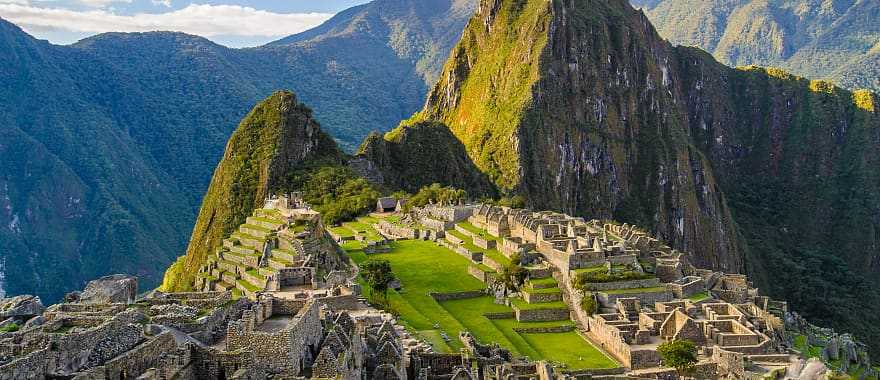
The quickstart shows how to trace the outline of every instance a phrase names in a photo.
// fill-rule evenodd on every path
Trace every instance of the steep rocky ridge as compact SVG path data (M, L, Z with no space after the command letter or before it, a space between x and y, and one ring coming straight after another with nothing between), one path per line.
M423 110L406 124L435 120L447 124L475 163L501 190L522 193L531 207L626 221L650 227L660 238L691 254L694 263L730 271L749 271L772 295L791 300L796 309L823 323L872 337L879 332L860 323L875 319L877 293L868 286L878 271L876 236L880 208L877 170L878 138L877 96L868 92L849 92L826 82L805 80L775 70L727 68L696 48L675 48L658 35L647 18L623 0L558 0L504 1L484 0L469 23Z
M311 166L344 164L344 155L330 136L323 132L313 116L311 110L299 102L292 92L278 92L257 105L241 123L228 142L224 156L216 169L192 233L186 256L181 257L167 272L163 284L164 289L187 290L195 274L209 253L220 245L222 241L259 207L268 195L292 191L289 174L296 170Z

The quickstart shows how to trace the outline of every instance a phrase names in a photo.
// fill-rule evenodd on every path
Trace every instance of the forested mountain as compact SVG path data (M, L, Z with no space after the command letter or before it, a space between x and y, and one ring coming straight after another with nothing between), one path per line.
M880 89L880 2L873 0L842 0L838 1L798 0L632 0L633 4L644 9L662 36L677 44L699 47L712 53L719 61L732 66L746 65L775 66L799 75L817 79L828 79L850 89L863 88Z
M431 83L474 8L473 1L449 0L380 0L344 11L318 28L258 48L230 49L195 36L178 33L110 33L91 37L70 46L57 46L33 38L14 25L0 19L0 153L0 291L10 294L33 293L52 303L68 290L82 287L84 281L108 273L125 272L140 275L147 287L158 285L163 269L185 250L199 204L229 136L246 112L259 100L279 89L291 89L315 108L315 116L342 147L352 150L372 130L388 130L420 107Z

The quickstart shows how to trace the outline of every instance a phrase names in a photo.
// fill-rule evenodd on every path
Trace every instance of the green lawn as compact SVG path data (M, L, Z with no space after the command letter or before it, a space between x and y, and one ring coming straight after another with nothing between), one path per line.
M486 285L466 273L470 261L452 251L431 242L416 240L393 241L391 253L370 255L369 259L384 259L389 261L395 274L401 281L403 288L400 292L388 291L388 307L411 332L429 343L439 352L454 352L463 347L458 339L459 332L468 331L482 343L496 342L517 355L539 360L552 358L565 364L570 368L585 368L590 365L603 368L618 365L574 332L555 334L519 334L514 328L571 325L571 321L520 323L513 319L491 320L485 317L484 313L513 312L509 306L495 304L493 297L485 296L460 300L437 302L427 294L433 292L450 292L482 289ZM361 263L369 258L361 250L353 249L348 251L355 263ZM565 344L556 346L542 342L545 335L551 341ZM450 342L443 341L440 331L446 332ZM563 303L548 303L543 306L559 306Z
M698 302L711 298L711 297L708 292L704 291L693 295L687 298L693 302Z
M494 239L496 238L484 230L477 227L466 221L457 223L457 225L470 232L478 235L484 238L489 239Z
M516 355L529 357L534 360L551 360L562 363L567 367L572 369L595 368L614 368L618 364L573 331L564 333L545 333L537 334L516 332L514 328L543 327L573 325L572 321L532 322L518 322L513 319L491 320L482 315L486 313L511 312L511 308L504 305L494 304L494 298L486 296L475 298L442 302L442 306L462 324L472 334L481 342L496 342Z
M459 255L432 242L417 240L391 242L392 249L390 253L370 255L369 259L384 259L390 262L394 273L400 280L404 287L400 292L389 291L388 298L390 309L401 316L408 326L419 333L428 330L436 330L435 323L450 336L449 348L456 350L463 346L457 339L458 331L464 330L463 326L447 312L428 294L432 292L452 292L484 289L485 284L466 273L470 261ZM368 257L361 251L353 251L349 253L356 264L365 261Z
M529 304L524 300L517 298L510 301L521 310L548 309L568 309L567 305L561 301L538 303Z
M333 233L342 238L353 237L354 235L353 231L345 227L331 227L330 229Z
M536 349L542 357L552 361L562 363L569 369L604 368L614 368L618 366L616 362L587 342L575 331L562 333L522 334L526 341Z
M538 286L548 286L557 287L558 285L557 281L554 278L550 277L546 277L548 278L538 279L530 279L529 282L533 287Z

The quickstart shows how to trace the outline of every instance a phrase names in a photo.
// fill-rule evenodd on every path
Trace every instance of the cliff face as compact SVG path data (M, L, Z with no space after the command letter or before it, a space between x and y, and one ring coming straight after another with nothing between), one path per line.
M851 302L872 310L877 293L864 286L878 270L876 236L880 207L876 159L878 143L877 97L867 92L850 93L825 82L808 81L773 70L727 68L699 50L673 47L658 35L646 17L622 0L550 0L516 1L484 0L462 36L417 121L437 120L448 125L479 169L503 190L523 194L530 207L631 222L650 227L660 238L689 253L696 264L729 271L748 271L775 296L793 300L793 305L823 322L849 329L874 312L851 313L841 302ZM827 275L807 285L802 280L817 273ZM862 327L859 333L878 333Z
M468 27L419 118L444 120L463 143L476 164L502 188L522 193L532 207L603 218L617 218L652 227L659 236L682 249L698 253L694 258L699 264L735 271L741 268L736 228L713 176L710 165L700 151L689 143L687 115L682 108L670 45L658 37L644 17L620 1L563 2L559 1L502 2L484 1Z
M223 158L215 171L197 219L186 255L180 258L166 273L162 288L166 290L189 290L195 273L210 252L221 244L223 238L227 236L258 208L269 194L291 190L290 174L299 169L319 165L343 164L344 156L330 137L322 131L312 116L311 110L299 102L294 94L289 92L277 92L256 106L241 123L228 142Z

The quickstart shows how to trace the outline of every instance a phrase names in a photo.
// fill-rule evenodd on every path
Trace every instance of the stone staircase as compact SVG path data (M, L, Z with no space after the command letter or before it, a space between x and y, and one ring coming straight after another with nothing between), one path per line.
M303 263L308 244L315 244L308 242L304 243L287 232L295 227L276 210L258 209L239 228L223 241L221 246L207 259L206 263L199 271L196 282L196 289L203 291L223 291L230 290L251 297L257 292L267 290L274 290L273 280L281 269L301 267Z

